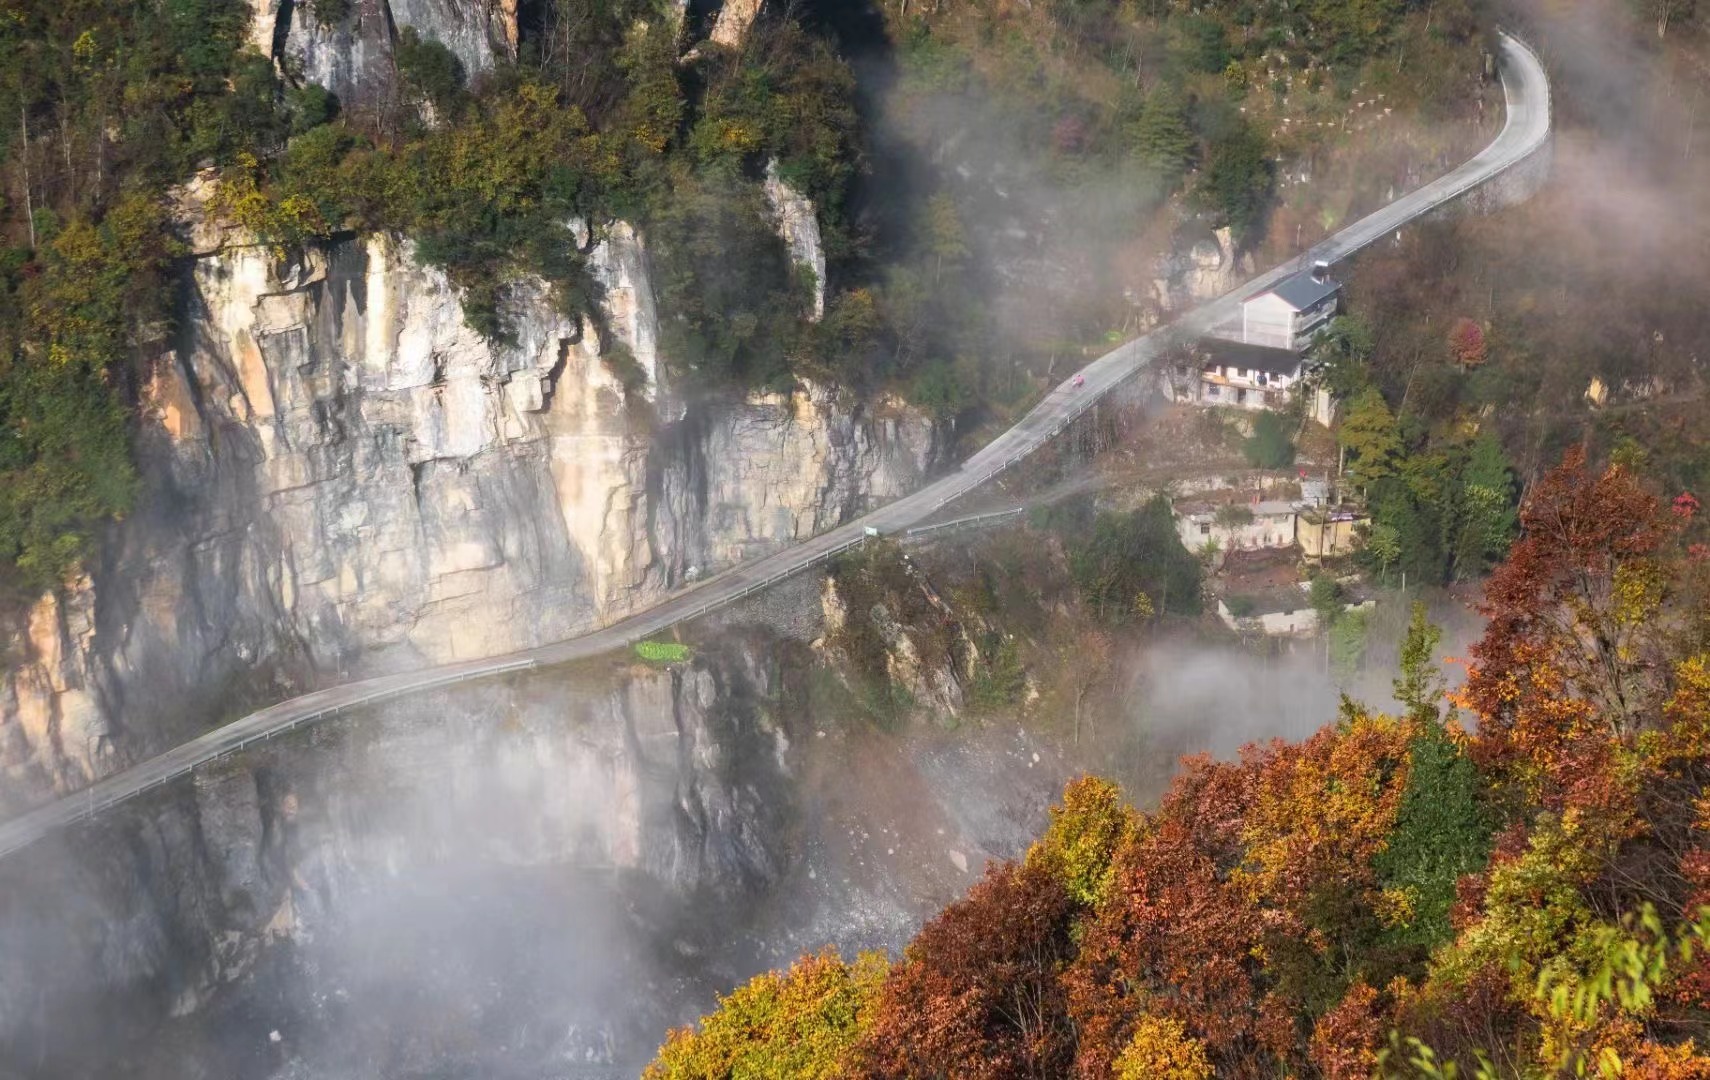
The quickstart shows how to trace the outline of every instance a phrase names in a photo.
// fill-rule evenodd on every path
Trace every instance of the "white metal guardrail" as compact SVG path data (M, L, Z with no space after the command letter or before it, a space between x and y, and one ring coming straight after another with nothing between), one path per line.
M1016 507L1007 510L978 514L937 523L909 528L901 534L906 541L934 535L942 532L968 528L981 528L1016 519L1026 512L1027 507Z

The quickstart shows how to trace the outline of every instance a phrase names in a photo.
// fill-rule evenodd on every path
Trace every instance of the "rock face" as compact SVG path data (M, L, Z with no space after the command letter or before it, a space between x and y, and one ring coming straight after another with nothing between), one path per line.
M96 690L90 647L94 634L93 592L85 579L64 595L49 594L36 603L15 628L9 646L0 655L30 658L0 680L0 786L15 797L26 792L73 789L85 785L105 772L113 753L108 724Z
M1251 256L1238 253L1230 229L1224 228L1201 234L1197 238L1179 237L1174 250L1159 265L1159 275L1155 282L1156 302L1163 312L1173 311L1215 299L1251 277L1254 271Z
M931 423L895 403L851 411L819 387L788 394L687 402L672 391L658 350L658 324L643 241L627 224L582 229L590 272L605 292L599 320L558 313L542 288L519 288L508 312L516 343L496 346L466 327L455 290L404 245L376 236L281 260L265 247L227 247L192 262L177 349L158 358L147 386L142 442L146 489L88 590L40 605L12 634L11 662L0 680L0 765L9 781L0 798L15 808L177 740L234 706L229 679L281 678L256 696L272 698L343 673L490 655L560 638L630 610L700 574L808 537L916 486L933 464L938 448Z
M900 946L925 917L966 888L987 857L1010 858L1028 845L1068 770L1022 732L968 727L954 741L874 729L824 698L802 698L802 679L825 663L804 638L835 628L803 626L782 636L751 621L753 613L727 612L689 663L660 668L616 660L465 685L357 711L209 766L80 830L0 861L0 1062L30 1062L27 1075L142 1080L339 1080L359 1076L635 1076L670 1026L690 1021L747 975L831 943L844 950ZM928 683L956 681L925 671L944 659L921 652L917 671ZM808 609L816 582L796 578L790 587Z
M710 38L714 43L732 48L740 48L746 40L749 30L757 18L763 5L763 0L725 0L718 12Z
M777 220L779 234L787 246L793 263L801 273L811 274L813 286L813 317L815 321L823 317L825 304L826 260L815 207L812 201L792 187L780 177L777 160L768 163L764 187L765 194Z
M293 81L318 83L334 93L345 109L361 113L378 107L386 99L394 75L392 58L396 35L406 28L414 28L424 39L440 42L458 58L467 77L474 78L492 69L499 57L515 57L518 43L517 0L348 0L338 18L323 22L314 3L303 0L251 0L255 18L251 38L259 50L273 58Z
M207 769L139 812L83 834L74 853L45 845L0 868L6 893L0 927L0 1060L29 1041L23 1032L42 1023L43 1075L87 1076L77 1031L112 1007L143 1028L208 1008L222 986L242 977L276 978L256 969L274 942L289 942L314 974L316 997L355 992L357 1010L398 1008L403 1029L422 1026L422 1010L362 987L407 970L429 998L443 993L477 1014L490 1006L476 979L517 975L527 962L519 955L428 959L408 936L427 923L449 918L461 938L499 950L566 950L608 989L596 1000L528 1001L528 1013L553 1016L550 1052L582 1062L649 1051L678 1016L669 984L696 965L662 974L647 950L614 957L602 937L674 940L682 950L721 947L680 923L692 904L717 926L716 912L773 886L786 858L786 737L765 711L767 665L738 647L718 659L671 671L635 668L565 686L540 681L395 704L325 729L312 741L276 745L237 764ZM483 933L479 926L544 896L575 909L553 940L518 941ZM399 1059L420 1052L402 1031L367 1067L335 1075L421 1075ZM251 1067L212 1072L200 1053L186 1053L158 1075L256 1076ZM293 1036L313 1025L331 1042L341 1023L335 1007L295 1025L267 1018ZM129 1056L121 1023L100 1054L126 1057L138 1076L157 1076L149 1061ZM523 1057L528 1044L488 1033L470 1052ZM178 1055L204 1040L180 1037L147 1040ZM309 996L289 978L256 996ZM629 917L590 936L592 927L628 907ZM513 890L499 885L511 874L533 875Z

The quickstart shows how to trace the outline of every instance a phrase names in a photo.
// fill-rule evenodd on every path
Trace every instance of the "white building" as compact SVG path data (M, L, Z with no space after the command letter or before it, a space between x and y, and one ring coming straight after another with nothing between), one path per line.
M1267 291L1245 299L1242 303L1240 340L1244 343L1300 352L1324 329L1339 310L1340 283L1330 277L1328 263L1318 261L1311 269L1294 274Z
M1282 587L1253 594L1223 597L1218 599L1217 610L1220 620L1231 629L1239 633L1292 637L1310 636L1319 630L1318 612L1311 606L1308 586L1303 582L1299 587ZM1341 605L1344 611L1369 610L1376 607L1376 600L1355 598Z
M1291 350L1218 339L1208 339L1201 344L1203 358L1192 400L1199 404L1228 406L1253 410L1280 409L1297 393L1308 391L1307 416L1328 427L1334 416L1334 404L1327 390L1305 382L1308 371L1305 358Z
M1178 508L1176 522L1178 535L1188 551L1199 552L1212 542L1222 552L1286 548L1296 543L1297 504L1287 501L1271 500L1251 503L1232 503L1217 507L1205 505Z
M1255 595L1219 598L1217 609L1220 620L1231 629L1241 633L1258 633L1270 636L1308 636L1316 632L1318 625L1317 611L1311 607L1307 594L1297 588L1282 588Z
M1188 368L1166 381L1166 391L1173 400L1254 410L1280 409L1299 393L1309 392L1305 415L1327 427L1334 419L1334 403L1328 392L1307 380L1310 370L1303 353L1338 312L1341 284L1329 277L1328 265L1320 261L1311 269L1289 277L1270 290L1243 300L1239 328L1228 327L1198 343L1199 372L1196 380Z

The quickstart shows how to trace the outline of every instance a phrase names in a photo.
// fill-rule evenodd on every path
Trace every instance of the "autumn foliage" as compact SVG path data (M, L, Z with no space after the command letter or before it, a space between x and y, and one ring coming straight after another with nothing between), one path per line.
M849 1074L844 1064L852 1044L870 1023L874 1000L888 968L882 955L865 954L847 966L831 950L804 957L786 973L765 973L721 1000L720 1009L697 1030L674 1030L643 1080L683 1080L719 1076L784 1077L824 1080Z
M1045 835L1022 860L1001 865L921 931L862 1008L859 1036L841 1044L840 1075L882 1077L1284 1078L1629 1076L1673 1080L1710 1076L1710 794L1710 635L1688 538L1697 502L1658 497L1621 468L1593 469L1577 451L1533 487L1522 511L1523 536L1487 584L1484 631L1450 713L1440 713L1430 671L1435 632L1417 616L1403 650L1406 717L1386 717L1348 702L1337 720L1303 742L1248 747L1234 762L1189 758L1155 811L1129 809L1108 782L1085 778L1070 786Z
M1465 317L1455 320L1448 337L1449 348L1453 357L1463 370L1483 364L1487 358L1488 348L1484 328L1474 321Z

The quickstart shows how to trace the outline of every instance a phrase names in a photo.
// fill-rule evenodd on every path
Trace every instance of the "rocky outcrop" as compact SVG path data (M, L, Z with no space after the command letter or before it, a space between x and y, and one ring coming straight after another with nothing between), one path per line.
M94 634L93 592L86 578L73 584L64 594L46 594L14 626L10 642L0 654L18 664L0 683L0 780L0 813L9 810L27 793L45 790L70 790L85 785L106 771L113 756L110 727L95 690L91 645Z
M631 911L610 933L675 940L698 950L719 944L674 924L694 906L707 914L775 886L787 855L786 736L761 705L774 690L757 651L733 647L721 657L670 670L633 667L570 683L537 681L392 704L319 737L204 771L151 805L85 833L76 846L89 858L47 845L1 867L6 917L0 919L0 1060L31 1022L48 1024L39 1043L48 1075L82 1076L75 1030L114 1004L143 1027L203 1010L237 979L270 977L256 969L272 944L286 942L330 986L338 984L354 938L370 940L423 915L419 889L468 905L465 931L474 938L495 892L482 884L511 872L551 866L551 881L608 882L581 905L584 930L603 908ZM660 987L645 952L609 974L609 985L630 989L553 1011L558 1053L582 1062L651 1048L679 1015L675 998L694 986ZM390 958L376 975L452 981L461 976L417 957ZM299 1034L287 1012L251 1035L264 1045L268 1026ZM447 988L473 1009L483 1008L479 990L455 985ZM206 1075L187 1053L170 1076ZM263 1001L298 992L289 983L255 995ZM591 947L586 962L619 966ZM479 1046L497 1058L523 1047ZM487 959L492 976L516 960ZM381 1068L347 1075L397 1075Z
M768 163L764 185L765 194L776 218L779 234L788 248L792 262L800 274L811 275L813 295L813 319L823 318L825 303L826 259L814 203L782 179L779 173L778 162L774 159Z
M1026 848L1068 768L1011 726L967 728L956 740L851 722L839 697L809 690L826 668L807 640L832 628L761 629L753 611L727 613L701 637L692 661L663 668L618 659L456 687L364 709L252 749L0 864L0 1062L29 1062L27 1074L93 1080L120 1072L134 1080L384 1076L635 1076L670 1026L690 1021L756 968L785 964L806 949L900 947L924 918L967 887L988 857L1010 858ZM906 592L928 605L920 578ZM813 581L796 585L810 609Z
M1196 234L1188 233L1178 237L1173 250L1160 262L1154 286L1157 305L1162 312L1178 311L1217 298L1250 278L1254 272L1250 255L1238 251L1228 227Z
M725 0L719 10L710 37L711 42L731 48L740 48L747 39L748 32L757 18L763 5L763 0Z
M359 113L375 109L388 99L394 75L393 49L398 32L413 27L423 38L444 44L459 60L467 77L474 78L491 70L500 57L515 57L518 44L518 0L350 0L336 7L337 17L324 21L315 4L299 0L251 0L254 17L251 37L258 50L274 58L288 77L300 83L317 83L335 94L344 108Z
M949 603L918 564L903 551L881 547L866 551L859 563L845 563L824 579L819 599L822 633L812 644L821 666L859 695L863 690L853 683L881 679L917 719L952 726L962 717L969 700L969 688L993 677L995 656L985 655L982 643L1004 649L1000 630L976 610L961 610Z
M417 262L408 244L371 236L282 260L262 246L225 246L192 262L176 349L157 357L147 383L141 451L146 488L137 513L117 531L93 591L39 610L12 632L11 664L0 678L0 757L11 805L78 787L91 775L160 748L233 710L233 678L266 699L353 673L500 653L564 637L631 610L701 574L810 536L919 484L938 452L932 424L896 403L850 408L828 390L684 401L668 385L643 240L623 222L581 229L590 273L605 294L599 319L561 314L543 286L515 288L507 311L516 341L495 345L467 328L456 292L442 274Z

